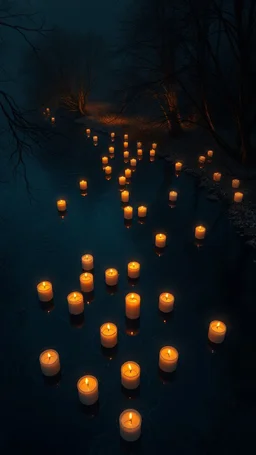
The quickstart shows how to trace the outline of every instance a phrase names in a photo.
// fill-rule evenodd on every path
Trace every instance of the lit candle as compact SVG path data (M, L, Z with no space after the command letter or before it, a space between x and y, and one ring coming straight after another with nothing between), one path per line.
M82 291L85 292L91 292L94 288L94 279L92 274L90 273L85 272L80 275L80 286Z
M44 302L48 302L53 299L53 291L51 282L47 281L42 281L44 282L40 282L37 286L38 297L40 301Z
M132 167L136 167L137 161L135 158L132 158L130 161L131 168Z
M142 147L142 142L137 142L137 149Z
M57 203L57 207L58 211L66 211L67 205L66 201L61 199L62 200L58 200Z
M217 172L213 174L213 180L217 182L219 182L221 179L221 173Z
M39 360L40 364L43 375L48 376L54 376L58 374L60 370L60 361L58 351L51 349L43 351L40 355Z
M174 302L174 296L170 293L161 293L159 297L159 308L161 312L167 313L171 312L173 310Z
M129 158L129 151L127 150L126 149L123 153L124 158L127 159Z
M135 293L128 293L125 298L125 307L126 317L129 319L138 319L140 316L140 305L141 299L139 294Z
M124 140L127 141L128 139L128 134L124 134Z
M138 217L142 218L145 217L146 217L147 213L147 207L145 206L139 206L138 209Z
M175 170L177 171L181 171L182 169L182 163L180 162L176 162L175 165Z
M126 184L126 177L124 176L120 176L119 179L119 185L122 186Z
M123 145L126 150L128 147L128 141L124 141Z
M48 106L46 109L46 113L49 114L50 114L50 108Z
M156 152L155 149L151 149L150 152L150 157L154 157Z
M132 219L133 217L133 208L130 206L126 206L128 207L124 207L124 218L127 219Z
M87 189L87 181L85 180L81 180L79 184L80 188L80 190L84 191L85 190Z
M89 138L91 131L88 127L86 130L87 137L88 136Z
M98 401L98 382L95 376L88 375L80 378L77 383L78 394L80 402L85 405L92 405Z
M108 148L110 154L113 154L115 150L114 147L115 146L109 146L109 150Z
M121 201L126 203L127 202L129 201L129 191L125 191L127 190L121 192Z
M112 167L110 166L106 166L105 169L105 173L106 175L110 175L112 172Z
M113 140L115 137L115 132L111 132L111 135L110 135Z
M232 188L239 188L240 184L240 180L237 179L233 179L232 182Z
M118 330L116 325L112 323L104 323L100 328L101 345L106 348L112 348L116 346L117 342Z
M93 142L96 143L98 142L98 136L94 135L96 136L93 136Z
M210 158L214 157L213 156L213 151L212 150L208 150L207 152L207 156Z
M132 171L131 173L131 169L128 168L126 169L125 170L125 177L129 179L130 177L131 179Z
M157 146L157 143L152 143L152 149L156 150Z
M69 294L68 294L67 298L69 310L70 314L77 315L83 313L84 309L84 302L83 295L79 292L73 292Z
M243 197L243 193L239 192L235 192L234 195L234 202L240 203L241 201L242 203Z
M165 234L163 234L159 233L161 234L156 234L155 239L155 246L159 248L164 248L166 245L166 238L167 238Z
M223 342L226 334L226 330L227 330L226 326L223 322L215 320L210 323L208 333L208 337L211 342L216 343L218 344Z
M125 388L130 390L135 389L139 386L140 382L140 367L136 362L130 361L126 361L121 367L121 383Z
M139 412L133 409L127 409L120 414L119 420L120 434L122 438L126 441L132 442L136 441L140 438L141 432L141 426L142 420L141 416Z
M137 149L137 154L138 156L142 156L143 154L143 150L140 148Z
M204 164L206 159L205 156L201 155L201 157L200 155L198 160L200 164Z
M54 124L55 122L55 117L51 117L51 123Z
M176 191L170 191L169 194L169 201L175 202L177 201L177 197L178 195Z
M176 370L179 355L177 350L174 347L170 346L166 346L162 348L161 349L159 353L159 367L161 370L165 372L170 373Z
M107 156L103 156L102 159L102 164L106 165L107 163L108 165L108 157Z
M90 254L86 254L81 257L81 261L83 270L88 271L92 270L94 267L94 259L92 255Z
M128 265L128 274L129 278L135 279L139 277L140 275L140 263L136 262L129 262Z
M117 285L118 281L118 271L116 269L112 268L109 268L105 270L105 280L106 284L110 286L114 286Z
M205 238L206 230L207 229L203 226L200 225L195 228L195 238L199 240L201 240Z

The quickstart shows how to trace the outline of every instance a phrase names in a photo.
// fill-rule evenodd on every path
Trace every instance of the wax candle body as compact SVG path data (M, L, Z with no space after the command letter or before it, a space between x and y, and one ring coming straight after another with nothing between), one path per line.
M44 282L40 282L37 286L38 297L40 301L44 302L48 302L52 300L53 298L53 291L51 282L47 281L42 281Z
M157 146L157 143L152 143L152 149L156 150Z
M232 182L232 188L239 188L240 184L240 180L237 179L233 179Z
M103 156L102 159L102 164L106 165L107 163L108 165L108 157L107 156Z
M139 412L133 409L127 409L120 414L119 420L120 434L122 438L126 441L133 442L139 439L139 438L141 434L141 424L142 420L141 416Z
M128 168L126 169L125 170L125 177L127 178L131 178L132 172L130 171L132 170Z
M110 166L106 166L105 169L105 173L106 175L110 175L112 172L112 167Z
M155 153L155 149L151 149L150 152L150 157L154 157L156 152Z
M98 400L98 382L95 376L88 375L80 378L77 383L78 394L80 402L85 405L91 405L95 404Z
M124 141L123 145L126 150L128 147L128 141Z
M90 254L86 254L82 256L81 261L83 270L88 271L92 270L94 267L94 259L92 255Z
M112 348L116 346L117 342L118 331L116 325L112 323L104 323L100 328L100 332L101 342L102 346L106 348Z
M208 337L211 342L219 344L223 342L225 338L226 332L226 326L223 322L215 320L210 323L208 333Z
M130 164L132 167L136 167L137 161L135 158L133 158L130 160Z
M161 370L165 372L170 373L176 370L179 354L178 356L178 352L174 347L170 346L165 346L160 350L159 355L159 366Z
M57 207L58 211L66 211L67 205L65 200L58 200L57 203Z
M203 155L199 156L199 159L198 160L200 164L204 164L206 159L205 156L201 156Z
M115 150L114 146L109 146L109 153L112 154L113 154Z
M140 384L140 367L136 362L130 361L126 361L121 367L121 382L124 388L129 389L129 390L136 389Z
M137 154L138 156L142 156L143 154L143 150L140 148L137 149Z
M145 206L139 206L138 209L138 217L142 218L147 216L147 207Z
M213 156L213 151L212 150L208 150L207 152L207 156L210 158L214 157Z
M142 142L139 142L138 140L137 145L137 149L142 147Z
M80 286L82 291L85 292L91 292L94 288L94 279L92 274L87 272L80 274Z
M182 169L182 163L180 162L176 162L175 165L175 170L177 171L181 171Z
M140 275L140 264L137 262L129 262L128 265L128 276L133 279L135 279L139 277Z
M169 293L161 293L159 297L159 307L160 311L165 312L163 313L168 313L172 311L174 306L174 300L175 300L173 295Z
M129 151L127 150L125 150L123 154L124 158L127 158L125 159L129 158Z
M128 293L125 298L125 307L126 317L129 319L138 319L140 316L140 305L141 299L139 294L133 293Z
M176 191L170 191L169 194L169 201L175 202L177 201L177 197L178 195Z
M219 182L221 179L221 173L220 173L217 172L213 174L213 180L217 182Z
M124 207L124 218L127 219L132 219L133 215L133 208L130 206L126 206L128 207Z
M243 193L239 192L235 192L234 195L234 202L240 202L238 203L242 202L243 198Z
M84 191L85 190L87 189L87 181L85 180L81 180L79 184L80 188L80 190Z
M116 269L112 268L107 268L105 272L105 280L106 284L110 286L114 286L117 285L118 281L118 271Z
M205 227L200 225L195 228L195 238L199 240L201 240L205 238L206 230L206 228Z
M119 179L119 184L120 186L124 186L126 183L126 177L124 176L120 176Z
M60 370L60 361L58 351L51 349L43 351L40 355L39 360L41 368L42 373L46 376L54 376L58 374Z
M71 292L67 297L68 305L70 314L74 315L78 315L84 312L84 302L83 295L79 292Z
M122 202L128 202L129 200L129 191L122 191L121 194L121 198Z
M161 234L156 234L155 239L155 246L159 248L164 248L166 245L166 236L167 235L159 233Z

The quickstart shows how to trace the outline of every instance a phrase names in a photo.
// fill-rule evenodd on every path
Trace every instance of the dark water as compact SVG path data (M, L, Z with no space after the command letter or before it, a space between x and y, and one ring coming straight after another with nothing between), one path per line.
M139 223L136 214L129 229L124 224L117 178L124 168L121 140L117 138L115 158L109 162L113 167L112 179L107 181L102 170L100 157L108 151L109 139L100 135L98 148L78 130L71 141L60 140L59 151L41 162L40 166L35 162L28 163L35 199L31 205L22 187L6 189L3 202L2 317L4 341L2 348L1 407L3 419L1 443L5 454L18 450L23 453L121 454L152 454L159 450L163 453L188 454L242 453L252 439L255 375L253 369L255 341L252 337L254 310L252 305L255 291L252 275L255 271L251 259L243 249L225 216L222 204L207 201L204 191L196 188L194 179L182 173L178 179L169 164L159 160L150 163L147 152L139 163L128 188L131 192L131 205L148 204L148 216L144 225ZM84 324L77 327L71 324L66 299L68 293L79 288L80 256L86 252L93 253L95 260L95 290L93 298L85 307ZM123 409L132 407L140 411L143 419L141 440L132 446L121 443L119 435L118 418ZM76 382L83 374L93 374L99 379L100 405L90 412L84 411L78 400ZM56 384L46 384L41 374L38 358L41 351L51 347L59 351L62 368L60 381ZM126 395L120 387L120 365L127 360L133 360L141 364L141 386L137 396ZM165 344L175 345L180 355L178 370L171 379L163 378L158 369L158 351ZM133 289L142 295L141 317L138 326L130 327L124 317L124 296ZM100 347L99 326L108 320L118 324L119 335L117 351L107 355ZM228 332L224 344L214 351L207 341L208 324L213 319L221 319L227 324ZM36 283L48 278L54 286L54 307L45 312L37 300ZM158 313L158 295L165 290L174 293L176 299L174 313L168 318ZM118 288L112 296L105 287L104 270L108 267L118 268L120 275ZM141 276L134 288L127 280L126 267L129 260L138 260L141 264ZM168 234L168 246L162 256L157 255L154 246L154 234L157 230ZM194 242L194 226L201 223L207 227L207 238L199 249ZM56 200L59 196L68 200L68 212L63 220L56 211ZM173 188L180 192L176 208L168 207L168 191ZM88 195L82 197L77 182L83 177L88 179ZM131 149L135 154L135 143Z

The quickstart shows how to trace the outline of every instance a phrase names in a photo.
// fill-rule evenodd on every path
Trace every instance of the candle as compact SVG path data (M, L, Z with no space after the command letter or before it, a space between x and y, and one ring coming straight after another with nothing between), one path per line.
M112 167L110 166L106 166L105 169L105 174L108 175L112 173Z
M127 219L132 219L133 215L133 208L130 206L126 206L128 207L124 207L124 218Z
M126 184L126 177L124 176L120 176L119 179L119 185L123 186L124 185Z
M106 165L107 163L108 165L108 157L107 156L103 156L102 159L102 164Z
M206 230L207 229L203 226L200 225L195 228L195 238L199 240L201 240L205 238Z
M98 142L98 136L94 135L96 136L93 136L93 142L96 143Z
M59 355L57 351L53 349L43 351L40 355L39 360L41 368L43 375L48 376L54 376L58 374L60 370L60 362Z
M128 139L128 134L124 134L124 140L127 141Z
M126 169L125 170L125 177L129 179L130 177L131 179L132 171L131 173L131 169L128 168Z
M83 295L79 292L73 292L69 294L68 294L67 298L69 310L70 314L77 315L83 313L84 309L84 302Z
M80 188L80 190L84 191L85 190L87 189L87 181L85 180L81 180L79 184Z
M117 285L118 281L118 271L116 269L112 268L109 268L105 270L105 280L106 284L110 286L114 286Z
M51 117L51 123L54 124L55 122L55 117Z
M208 333L208 337L211 342L216 343L218 344L223 342L226 334L226 326L223 322L215 320L210 323Z
M83 270L88 271L92 270L94 267L94 259L92 255L90 254L86 254L81 257L82 266Z
M221 179L221 173L217 172L213 174L213 180L217 182L219 182Z
M109 150L108 148L110 154L113 154L115 150L114 146L109 146Z
M142 146L142 142L137 142L137 148L141 148Z
M50 114L50 108L48 106L46 109L46 113L49 114Z
M137 161L135 158L132 158L130 161L131 168L132 167L136 167Z
M176 370L179 355L177 350L174 347L170 346L166 346L162 348L161 349L159 353L159 367L161 370L165 372L170 373Z
M177 197L178 195L176 191L170 191L169 194L169 201L175 202L177 201Z
M198 160L200 164L204 164L206 159L205 156L201 156L203 155L199 156L199 159Z
M129 191L125 191L127 190L121 192L121 201L126 203L127 202L129 201Z
M92 405L98 401L98 382L95 376L88 375L80 378L77 383L78 394L80 402L85 405Z
M139 206L138 209L138 217L142 218L145 217L146 217L147 213L147 207L145 206Z
M80 286L82 291L85 292L91 292L94 288L94 279L92 274L87 272L80 274Z
M67 206L66 201L61 199L62 200L58 200L57 203L57 207L58 211L66 211Z
M166 236L167 235L159 233L161 234L156 234L155 239L155 246L159 248L164 248L166 245Z
M150 157L154 157L156 152L155 153L155 149L151 149L150 152Z
M142 420L141 416L139 412L133 409L127 409L120 414L119 420L120 434L122 438L126 441L132 442L136 441L140 438L141 432L141 426Z
M175 170L177 171L181 171L182 169L182 163L180 162L176 162L175 165Z
M125 298L125 307L126 317L129 319L138 319L140 316L140 305L141 299L139 294L135 293L128 293Z
M237 179L233 179L232 182L232 188L239 188L240 184L240 180Z
M42 281L44 282L40 282L37 286L38 297L40 301L44 302L48 302L53 299L53 293L52 286L51 282L47 281Z
M129 278L135 279L139 277L140 275L140 263L136 262L129 262L128 265L128 274Z
M157 147L157 143L152 143L152 149L154 149L154 151Z
M123 155L125 159L129 158L129 151L127 150L125 151L124 151Z
M91 131L88 127L86 130L87 137L88 136L89 138Z
M140 148L137 149L137 154L138 156L142 156L143 154L143 150Z
M235 192L234 195L234 202L238 202L238 203L242 202L243 198L243 193L239 192Z
M116 346L117 342L118 330L116 325L112 323L104 323L100 328L100 332L101 342L102 346L106 348L112 348Z
M132 361L126 361L121 367L121 383L125 388L130 390L135 389L139 386L140 382L140 366L136 363Z
M213 151L212 150L208 150L207 152L207 156L210 158L214 157L213 156Z
M113 140L115 137L115 132L111 132L111 135L110 135Z
M159 297L159 308L161 312L167 313L171 312L173 310L174 302L174 296L170 293L161 293Z
M128 147L128 141L124 141L123 145L126 150Z

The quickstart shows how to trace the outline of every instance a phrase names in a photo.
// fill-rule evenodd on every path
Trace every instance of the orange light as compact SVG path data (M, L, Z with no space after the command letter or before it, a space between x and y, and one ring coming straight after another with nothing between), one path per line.
M77 295L75 292L73 295L74 299L76 299Z
M132 368L130 364L129 363L128 366L130 372L131 374Z
M133 295L132 293L131 298L134 299L134 294Z
M135 267L135 263L133 261L132 266Z
M88 254L87 253L85 257L86 257L87 260L88 258Z
M168 299L168 293L165 294L166 299Z
M168 356L172 355L171 354L171 350L169 348L168 350L167 353L168 351Z
M216 326L218 329L220 326L220 322L218 322Z
M44 280L43 285L44 289L46 286L46 282Z
M86 279L88 275L88 274L86 272L84 275Z
M87 378L85 378L85 383L88 387L89 385L89 379Z
M132 413L129 413L129 419L131 423L132 421Z
M51 356L51 355L48 351L47 358L48 356L48 360L50 360Z
M113 269L110 269L110 273L113 274Z
M107 324L107 328L109 332L110 329L110 324Z

